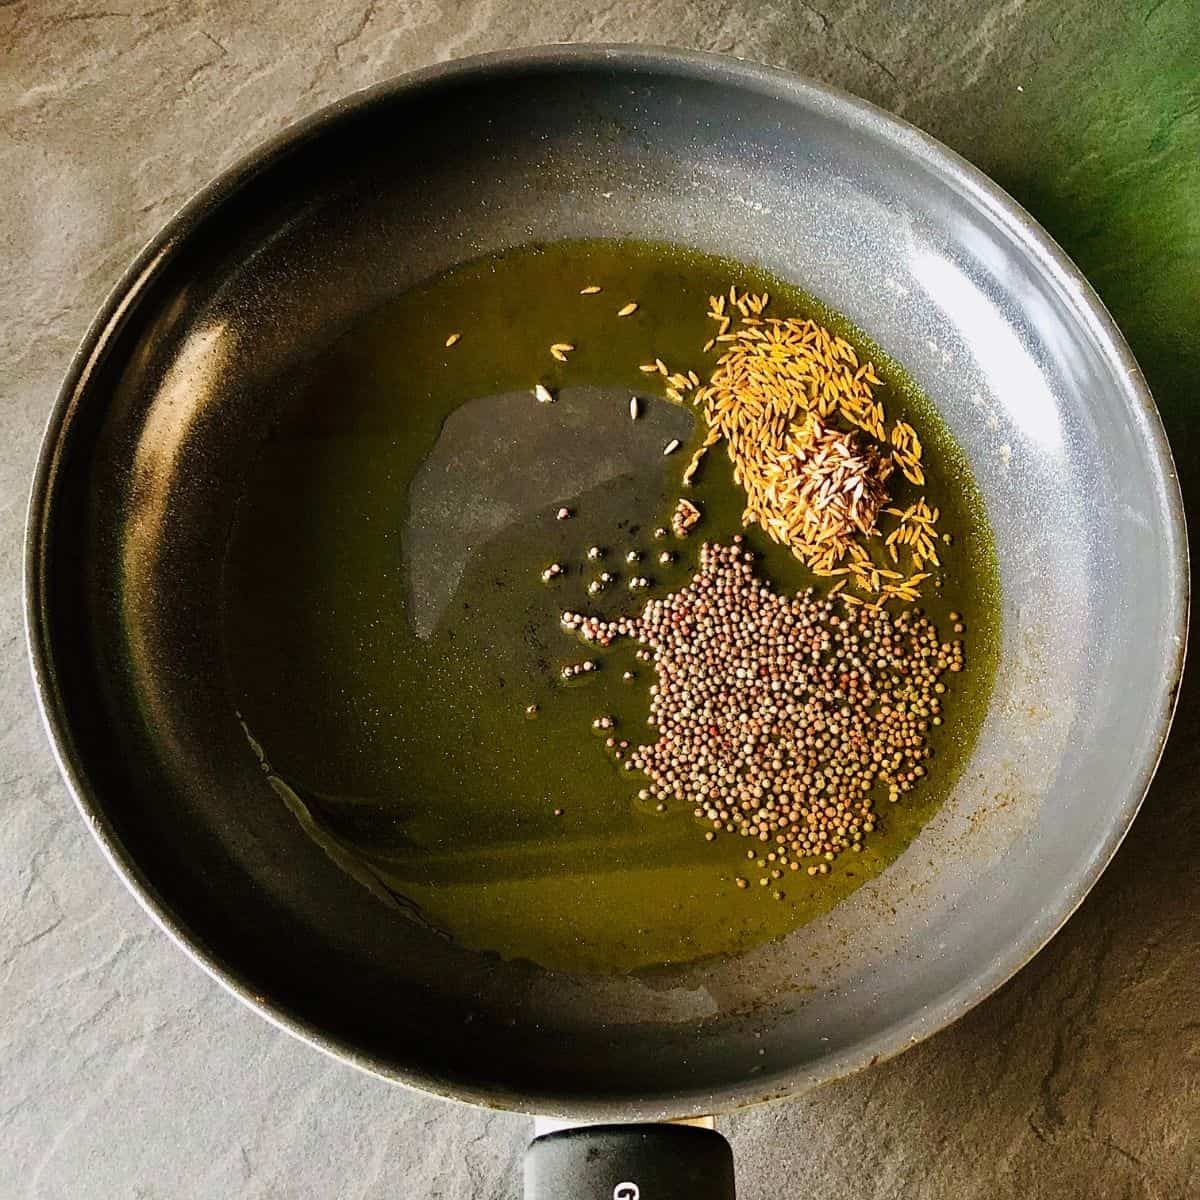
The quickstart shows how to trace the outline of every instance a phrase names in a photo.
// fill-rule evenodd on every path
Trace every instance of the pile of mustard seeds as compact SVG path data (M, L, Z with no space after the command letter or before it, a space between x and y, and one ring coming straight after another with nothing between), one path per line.
M930 620L911 608L897 614L806 591L788 599L754 576L753 557L736 537L731 545L703 545L698 570L688 585L665 598L649 600L639 615L607 621L577 613L563 613L563 624L590 642L607 646L620 637L631 637L649 652L658 677L652 688L650 724L657 729L657 740L631 749L625 769L640 769L648 778L647 794L662 803L683 802L710 826L709 841L724 833L772 844L747 852L751 858L769 854L772 878L805 866L809 874L827 873L828 863L845 850L858 851L875 824L878 799L897 800L925 776L930 728L942 724L942 675L963 669L962 640L942 641Z

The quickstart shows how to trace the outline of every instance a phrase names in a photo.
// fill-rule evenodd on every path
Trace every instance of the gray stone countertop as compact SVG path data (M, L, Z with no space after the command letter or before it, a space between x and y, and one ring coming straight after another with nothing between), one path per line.
M567 40L637 41L708 48L791 68L856 92L920 124L993 174L1043 221L1092 278L1129 337L1164 411L1191 509L1200 488L1191 450L1200 361L1200 13L1194 0L1018 0L916 4L634 0L536 5L526 0L355 0L347 2L0 0L0 232L5 259L0 294L0 780L0 1200L25 1198L516 1197L528 1120L434 1101L353 1072L276 1031L210 981L156 929L104 863L59 781L35 711L22 634L19 546L30 473L41 431L69 358L103 297L144 241L195 189L270 133L349 91L412 67L486 49ZM1200 690L1192 673L1159 780L1119 856L1067 929L1011 983L953 1027L897 1060L794 1101L726 1118L745 1198L1180 1198L1200 1195L1200 785Z

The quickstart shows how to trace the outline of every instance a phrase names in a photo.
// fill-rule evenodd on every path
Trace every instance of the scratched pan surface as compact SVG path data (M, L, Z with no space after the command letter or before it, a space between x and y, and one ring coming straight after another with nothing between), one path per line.
M554 48L440 67L363 93L287 133L205 191L156 240L122 282L82 347L50 425L34 490L27 545L29 634L40 696L65 775L107 855L159 922L207 969L270 1019L356 1065L441 1094L544 1113L652 1118L711 1112L794 1092L897 1052L955 1019L1027 962L1072 912L1110 859L1140 804L1167 732L1185 647L1186 547L1178 493L1159 419L1129 351L1086 283L1031 219L975 171L922 134L853 99L778 73L716 58L632 49ZM890 350L934 401L969 459L993 524L1002 588L1002 650L991 708L956 791L899 862L799 933L738 956L639 977L578 977L474 955L396 916L325 855L266 787L238 723L221 659L217 591L235 500L270 415L260 401L267 382L397 291L472 257L526 243L585 236L670 241L760 266L820 297Z

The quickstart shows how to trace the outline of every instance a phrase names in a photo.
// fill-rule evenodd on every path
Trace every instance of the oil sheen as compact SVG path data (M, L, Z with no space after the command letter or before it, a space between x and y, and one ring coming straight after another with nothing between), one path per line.
M287 803L335 864L462 945L564 971L616 973L734 953L801 927L887 867L910 843L953 788L987 709L998 645L997 569L985 512L962 455L931 406L882 348L797 289L746 266L663 245L600 241L524 247L455 268L370 313L278 383L268 401L279 414L247 477L228 547L222 600L226 654L249 753L265 762L263 803ZM613 761L591 723L602 713L616 717L615 736L645 741L651 664L635 660L633 644L587 649L559 627L561 611L633 612L647 597L625 587L634 572L652 578L651 596L677 588L691 575L701 540L725 540L741 530L742 500L721 447L709 454L690 494L703 506L704 521L689 540L654 539L680 495L679 476L703 429L692 412L661 399L661 383L637 369L655 357L705 378L715 358L700 351L712 331L705 298L732 285L771 293L771 314L816 316L876 362L888 416L910 420L925 443L926 494L952 537L936 590L922 601L945 635L951 609L964 614L967 669L948 680L944 726L934 730L929 778L895 805L879 799L879 825L860 854L842 854L825 877L789 872L784 901L732 883L746 869L746 840L725 834L708 844L688 805L674 802L663 814L636 798L644 779ZM749 530L760 573L783 592L817 584L788 552ZM561 666L593 656L601 669L563 684ZM593 598L585 585L605 569L619 579ZM538 404L530 390L540 381L557 394L554 404ZM548 354L552 342L576 347L561 364ZM540 573L555 561L566 574L547 585ZM638 420L629 419L630 396L642 397ZM684 442L678 454L662 455L672 437ZM633 299L638 311L622 319L615 313Z

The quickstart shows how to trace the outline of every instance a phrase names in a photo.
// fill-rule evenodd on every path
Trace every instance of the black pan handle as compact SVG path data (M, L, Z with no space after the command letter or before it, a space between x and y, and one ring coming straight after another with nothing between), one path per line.
M692 1126L655 1124L647 1125L600 1125L573 1128L538 1136L529 1147L524 1158L524 1200L735 1200L733 1156L728 1141L714 1130Z

